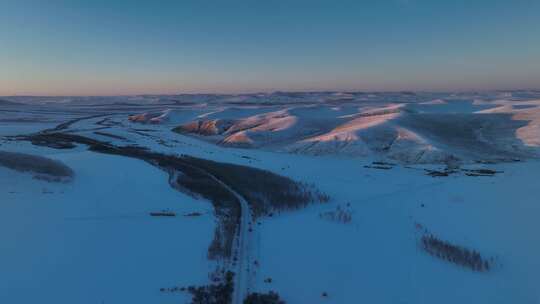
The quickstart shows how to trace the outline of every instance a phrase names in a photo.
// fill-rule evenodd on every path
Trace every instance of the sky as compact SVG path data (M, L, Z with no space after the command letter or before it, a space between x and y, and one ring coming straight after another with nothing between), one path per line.
M329 0L325 1L283 0L176 0L145 1L131 0L0 0L0 95L107 95L205 93L213 92L232 93L282 90L291 91L338 90L379 91L412 90L432 91L540 88L540 0Z

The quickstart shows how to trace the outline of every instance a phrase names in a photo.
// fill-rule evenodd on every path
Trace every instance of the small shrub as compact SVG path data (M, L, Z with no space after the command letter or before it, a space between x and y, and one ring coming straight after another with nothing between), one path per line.
M281 300L277 292L270 291L270 292L265 294L261 293L252 293L247 296L243 303L246 304L284 304L286 303L282 300Z
M336 210L328 211L319 214L319 218L323 219L336 222L345 223L350 223L352 220L352 210L348 209L341 208L341 206L337 205Z

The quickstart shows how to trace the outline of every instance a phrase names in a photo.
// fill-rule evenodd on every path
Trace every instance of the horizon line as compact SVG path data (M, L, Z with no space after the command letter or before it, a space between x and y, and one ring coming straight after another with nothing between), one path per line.
M526 88L504 89L467 89L445 90L285 90L251 91L253 92L246 91L236 92L238 93L216 91L208 92L189 92L167 93L146 93L124 94L73 94L60 95L52 94L22 94L0 95L1 98L22 97L94 97L126 97L149 96L168 96L191 95L228 95L235 96L261 94L290 93L363 93L367 94L380 93L463 93L494 92L506 92L527 91L540 92L540 87L538 88Z

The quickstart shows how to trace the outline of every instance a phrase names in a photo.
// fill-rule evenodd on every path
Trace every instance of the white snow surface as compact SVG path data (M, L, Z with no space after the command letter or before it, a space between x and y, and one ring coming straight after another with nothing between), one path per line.
M89 152L84 146L58 151L9 137L53 128L60 123L83 117L61 130L121 145L139 145L161 153L182 154L265 169L313 185L331 197L330 202L255 220L248 238L249 273L244 287L252 291L276 291L288 303L540 303L540 235L539 175L540 93L535 91L444 94L374 93L284 93L231 96L198 95L95 98L1 98L29 105L0 107L0 139L0 150L40 155L62 161L76 173L72 183L51 183L34 179L30 175L0 167L0 303L189 303L188 293L162 293L159 288L210 284L208 275L217 265L206 258L216 225L211 204L171 189L166 173L140 160ZM490 272L476 272L430 256L420 249L418 224L443 240L476 250L495 261ZM424 169L443 170L450 155L462 159L462 168L498 170L493 177L471 177L462 173L436 178L426 175ZM232 128L211 136L173 132L172 128L198 120L232 122ZM347 223L330 221L319 215L339 207L350 211L353 219ZM131 122L128 116L158 112L159 123ZM167 209L178 215L171 218L150 217L149 212ZM396 162L389 170L367 168L374 161ZM183 213L202 212L200 217L183 217ZM483 165L477 160L501 160Z
M28 175L0 168L0 230L1 248L0 303L34 303L42 301L60 303L176 303L180 300L179 295L165 296L159 292L159 288L206 283L209 266L206 256L206 248L213 232L214 222L208 205L175 191L168 185L166 173L136 160L82 151L50 155L71 167L75 172L75 181L70 184L55 184L34 180ZM175 218L154 218L149 216L149 212L170 209L181 215ZM203 212L205 216L184 218L182 214L196 211Z

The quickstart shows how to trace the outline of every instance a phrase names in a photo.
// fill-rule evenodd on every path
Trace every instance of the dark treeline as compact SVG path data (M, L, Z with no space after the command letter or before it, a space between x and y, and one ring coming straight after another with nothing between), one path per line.
M252 293L247 296L245 300L244 298L243 304L285 304L285 301L281 300L279 296L280 295L275 292L271 291L270 292L263 294L265 293Z
M292 180L292 179L264 170L246 166L227 163L223 163L187 156L183 156L188 162L210 173L217 178L222 181L245 198L248 202L253 211L255 216L260 216L268 214L273 211L290 210L299 209L313 202L327 202L330 198L325 194L320 192L314 186Z
M41 156L21 153L0 151L0 166L22 172L30 172L35 174L40 178L46 179L50 181L58 181L67 180L73 178L74 174L73 170L61 162Z
M431 255L444 260L481 272L490 270L491 266L488 260L484 259L477 251L468 249L439 239L432 235L424 235L421 240L423 249Z

